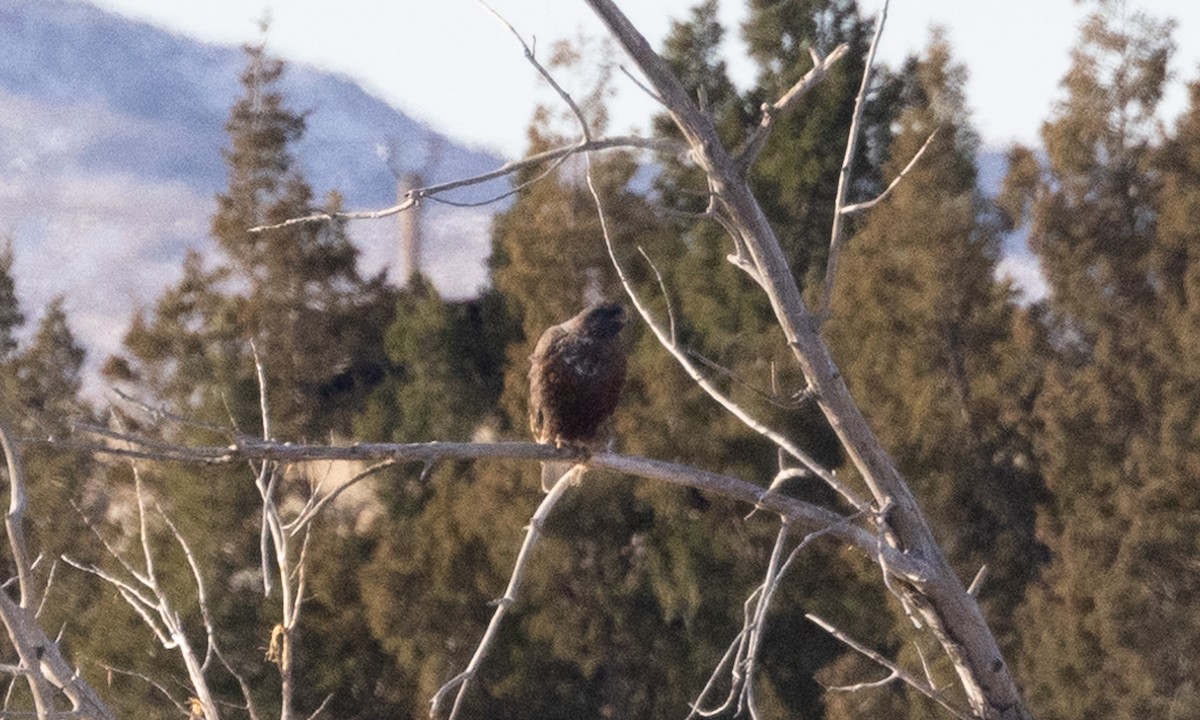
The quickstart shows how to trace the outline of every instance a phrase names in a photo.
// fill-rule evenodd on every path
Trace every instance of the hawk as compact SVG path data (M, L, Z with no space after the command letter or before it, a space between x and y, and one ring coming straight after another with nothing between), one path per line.
M627 320L622 306L612 303L601 303L589 307L565 322L548 328L541 336L531 357L529 413L532 433L538 443L553 443L556 447L587 443L595 439L601 426L616 407L626 374L626 354L618 336ZM566 463L544 463L542 477L543 490L547 490L571 465Z

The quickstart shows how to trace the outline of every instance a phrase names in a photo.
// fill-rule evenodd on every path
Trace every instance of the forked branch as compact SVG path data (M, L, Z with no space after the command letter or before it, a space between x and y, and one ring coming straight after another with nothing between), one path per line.
M891 546L902 549L904 555L929 563L933 575L920 583L902 583L897 586L929 627L954 665L972 712L982 718L1026 719L1030 716L975 599L966 592L935 540L925 516L909 488L851 396L819 331L820 322L804 301L777 237L747 182L737 159L722 143L711 118L695 105L671 70L612 0L586 0L647 78L691 148L693 158L708 177L710 189L714 193L756 273L755 278L766 293L786 340L818 404L874 498L874 506L891 510L878 520ZM840 221L846 186L843 182L836 218Z

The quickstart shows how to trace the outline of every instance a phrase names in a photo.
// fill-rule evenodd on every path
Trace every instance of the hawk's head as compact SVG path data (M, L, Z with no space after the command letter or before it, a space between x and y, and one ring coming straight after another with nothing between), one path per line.
M580 327L581 331L588 336L597 339L606 339L614 336L619 333L626 323L626 315L624 309L616 303L603 303L592 306L583 312Z

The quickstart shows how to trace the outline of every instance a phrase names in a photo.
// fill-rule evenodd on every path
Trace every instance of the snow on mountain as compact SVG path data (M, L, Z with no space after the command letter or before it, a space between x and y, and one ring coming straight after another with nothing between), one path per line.
M28 315L35 316L50 298L63 294L75 330L89 348L92 367L117 348L133 309L147 305L178 276L186 248L211 249L208 226L226 171L222 158L228 109L239 93L238 76L245 61L239 48L207 44L104 11L81 0L0 0L0 235L14 242L18 291ZM364 91L349 78L291 64L282 85L292 107L308 113L308 131L295 151L319 198L334 188L344 195L346 207L375 209L395 202L396 184L393 168L424 171L429 183L477 174L500 165L500 158L445 138ZM490 219L497 208L463 209L431 205L424 211L424 268L448 297L470 296L485 281ZM350 224L368 270L397 265L398 223L394 219ZM502 192L508 184L465 188L455 199L477 202Z

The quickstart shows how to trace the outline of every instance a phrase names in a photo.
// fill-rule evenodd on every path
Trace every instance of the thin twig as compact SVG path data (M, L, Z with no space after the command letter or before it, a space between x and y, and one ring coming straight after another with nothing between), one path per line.
M315 494L295 518L283 526L286 531L293 536L310 523L313 518L345 491L357 484L377 474L383 470L397 465L399 461L394 459L387 459L370 466L361 471L331 492L322 496L318 500Z
M841 211L841 215L849 215L864 211L875 206L887 198L903 179L915 166L926 151L939 131L935 129L926 140L902 170L880 194L871 200L843 207Z
M759 651L766 628L766 618L775 587L778 587L777 578L785 545L790 528L789 524L785 519L781 524L770 557L763 585L764 590L760 595L749 631L749 637L744 664L744 681L738 704L738 713L748 709L752 720L757 720L758 714L754 680L759 656Z
M873 72L874 60L886 19L889 0L885 0L877 18L875 32L867 56L859 90L856 99L843 162L840 169L835 201L831 233L831 238L822 299L817 315L821 319L827 315L836 274L838 261L844 242L844 214L842 210L845 204L850 184L851 168L857 149L860 132L859 127L866 102L866 97Z
M107 673L114 674L123 675L141 680L155 689L160 693L185 716L190 714L186 705L182 702L176 699L164 685L150 677L142 673L136 671L120 668L103 663L97 663L99 667L103 668Z
M208 603L203 580L203 576L198 562L194 553L181 532L158 503L154 506L160 517L170 529L183 552L196 584L197 598L205 630L207 646L202 669L207 669L216 650L215 625Z
M669 338L673 346L677 342L677 334L675 317L670 297L662 276L658 268L645 251L643 247L639 245L637 249L652 270L655 276L667 310L669 329Z
M405 195L405 199L399 203L382 209L338 212L317 212L304 216L292 218L279 223L251 227L248 232L259 233L304 224L351 220L373 220L393 216L417 206L421 200L465 187L473 186L501 178L544 163L585 152L622 148L636 148L660 151L678 151L683 148L678 141L660 138L645 138L634 136L616 136L594 139L584 143L576 143L543 151L519 160L508 162L493 170L469 177L409 190ZM507 193L498 197L507 197Z
M325 709L331 701L334 696L332 693L327 695L320 705L307 717L307 720L315 720Z
M639 79L623 65L618 65L621 72L632 82L648 96L660 105L666 107L661 97Z
M250 720L261 720L261 716L258 712L253 699L253 695L251 687L242 675L235 670L224 655L216 645L214 645L214 651L216 656L226 670L235 680L238 684L242 692L246 705L246 710Z
M533 51L520 34L506 19L483 0L477 0L483 7L503 24L522 46L525 58L568 106L577 119L580 126L584 143L592 139L586 118L578 105L545 68L537 60Z
M892 672L896 677L927 697L936 702L960 720L975 720L971 715L955 707L939 692L918 678L914 677L884 656L857 642L831 624L812 613L806 614L806 618L823 629L831 635L856 651Z

